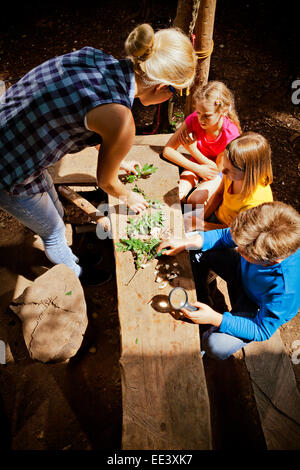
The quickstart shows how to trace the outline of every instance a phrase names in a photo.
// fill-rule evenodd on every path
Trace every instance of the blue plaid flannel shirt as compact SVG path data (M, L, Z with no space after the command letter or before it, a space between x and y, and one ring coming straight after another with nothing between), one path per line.
M131 109L134 100L135 84L132 64L129 59L119 60L99 50L88 46L80 50L51 59L36 67L10 88L0 97L0 188L8 190L12 195L30 195L49 190L45 175L46 168L58 161L67 153L75 153L89 146L94 146L101 143L101 136L87 129L84 124L84 119L88 111L99 105L109 103L119 103Z

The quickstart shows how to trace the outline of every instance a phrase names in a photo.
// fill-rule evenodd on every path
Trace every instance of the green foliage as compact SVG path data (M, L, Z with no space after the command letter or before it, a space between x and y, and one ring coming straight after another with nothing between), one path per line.
M139 166L136 167L137 175L132 174L127 176L126 183L131 183L137 180L137 179L144 178L151 175L151 174L155 173L158 168L157 167L153 167L153 164L150 164L146 163L142 168L141 170Z
M172 117L172 119L170 123L173 133L174 132L176 131L178 125L183 122L184 118L184 113L182 112L175 112Z
M135 259L136 269L140 269L141 265L145 263L151 259L156 255L157 248L161 242L159 239L152 238L148 240L144 241L138 238L130 238L128 239L121 239L119 243L116 243L117 251L122 252L131 251Z
M149 213L145 213L135 219L131 218L128 219L128 223L127 232L129 236L144 235L150 235L153 228L159 227L163 227L163 222L164 220L163 213L160 209L159 211L152 211Z
M164 223L164 215L161 209L163 204L161 201L152 199L146 195L144 191L135 184L133 191L141 194L148 203L150 209L157 209L154 211L146 212L138 217L134 217L128 218L127 234L129 238L127 239L121 239L119 243L116 244L117 251L122 252L130 251L133 255L135 261L135 265L137 270L141 268L143 264L145 264L156 256L161 256L162 252L157 253L157 249L161 241L160 239L151 237L153 228L162 228ZM151 164L145 164L142 169L137 168L138 175L128 175L126 182L131 183L140 178L146 177L154 173L158 169Z

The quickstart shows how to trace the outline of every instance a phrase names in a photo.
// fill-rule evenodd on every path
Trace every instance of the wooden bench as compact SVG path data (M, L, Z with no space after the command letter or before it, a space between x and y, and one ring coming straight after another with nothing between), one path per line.
M121 340L121 368L123 403L123 434L122 449L211 449L210 410L205 378L200 351L199 326L181 320L179 316L171 316L169 308L159 307L167 304L168 294L174 285L180 284L187 289L191 300L196 300L196 295L189 258L186 252L165 261L152 260L148 266L136 272L131 252L116 252L116 269ZM182 234L183 226L177 186L179 174L177 168L161 160L159 156L159 149L154 150L147 145L133 147L127 158L139 160L141 164L152 163L159 170L148 179L140 180L136 183L148 196L163 201L166 205L164 209L170 216L170 230ZM109 202L112 207L111 219L114 239L114 244L126 235L126 212L115 198L109 196ZM155 281L156 269L164 269L165 264L179 263L180 274L175 283L168 282L163 289Z
M258 411L268 450L300 450L300 394L296 382L290 359L285 349L278 329L273 336L267 341L250 343L244 350L246 364L254 392Z

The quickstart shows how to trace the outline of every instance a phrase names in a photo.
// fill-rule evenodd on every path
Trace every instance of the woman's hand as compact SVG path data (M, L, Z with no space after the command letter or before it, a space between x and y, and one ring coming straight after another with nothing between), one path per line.
M127 161L129 162L122 161L120 167L121 170L125 170L128 174L132 173L135 175L137 175L138 174L136 168L136 166L140 166L140 163L137 161Z
M215 166L210 165L212 164L202 164L197 167L199 168L195 173L205 180L211 180L215 178L219 173L219 171L216 165L214 164Z
M185 146L186 145L190 145L194 142L196 141L192 132L188 131L188 129L184 127L178 136L178 139L181 145Z
M148 203L141 194L131 191L130 192L125 201L127 205L130 209L136 213L139 213L146 209L149 205Z
M219 327L222 321L222 315L214 310L206 304L200 302L190 303L199 309L196 311L192 311L182 308L181 310L185 317L191 320L197 324L210 324Z
M203 244L203 238L198 234L187 238L181 239L171 239L164 241L157 247L157 253L164 249L164 255L174 256L185 250L201 249Z

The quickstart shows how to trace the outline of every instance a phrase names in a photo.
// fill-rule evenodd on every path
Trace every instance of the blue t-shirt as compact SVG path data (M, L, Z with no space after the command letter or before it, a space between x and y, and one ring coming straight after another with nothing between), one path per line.
M224 312L222 322L219 328L220 332L229 334L233 336L248 340L259 341L267 340L280 326L293 318L298 312L300 305L300 249L296 252L283 260L283 261L272 266L264 266L251 263L247 261L241 256L241 275L243 287L245 292L249 297L258 307L257 314L252 317L242 316L237 316L228 312ZM236 246L231 236L230 229L226 228L205 232L199 232L204 239L202 251L232 247Z

